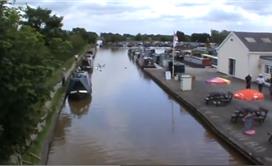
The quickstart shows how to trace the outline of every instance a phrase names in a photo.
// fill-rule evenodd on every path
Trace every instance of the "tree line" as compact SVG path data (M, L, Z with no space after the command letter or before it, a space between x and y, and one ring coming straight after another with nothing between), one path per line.
M45 83L52 75L59 68L70 58L89 43L95 43L98 36L95 32L88 32L82 28L74 28L72 31L62 30L62 22L63 18L52 14L52 11L47 9L27 7L13 7L7 4L7 1L0 0L0 5L0 92L1 96L0 103L0 163L7 161L10 155L16 152L20 153L24 150L24 146L31 133L35 132L35 127L44 113L40 108L49 97L49 93L52 88Z
M117 33L102 33L101 32L100 37L105 43L113 42L112 43L116 42L127 41L171 41L173 40L173 36L169 35L164 35L156 34L158 35L150 34L141 34L139 33L135 35L127 34L122 34L124 35Z
M158 35L150 34L141 34L139 33L135 35L127 34L109 33L101 33L100 36L102 40L106 43L112 42L131 41L173 41L173 35L164 35L156 34ZM179 41L190 42L199 42L206 43L211 42L219 44L222 42L229 33L230 32L225 30L219 31L215 30L211 30L211 34L205 33L194 33L190 35L187 35L181 31L177 31L176 34L178 38Z

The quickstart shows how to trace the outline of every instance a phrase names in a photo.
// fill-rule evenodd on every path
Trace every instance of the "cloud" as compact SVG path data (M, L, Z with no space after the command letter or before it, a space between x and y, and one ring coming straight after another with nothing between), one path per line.
M225 3L228 5L230 5L239 6L245 10L262 15L270 15L271 13L272 3L268 1L264 0L251 0L249 1L232 1Z
M220 9L215 9L211 11L205 16L201 18L207 21L216 22L220 22L237 21L243 21L241 20L245 19L241 14L234 11L227 11Z
M126 33L130 33L134 34L139 33L151 33L172 34L174 30L180 30L190 34L196 32L209 32L211 28L221 30L225 29L230 30L237 29L242 30L259 31L272 29L270 21L272 17L272 1L260 0L255 0L245 1L239 0L235 1L231 0L200 0L170 0L166 1L162 0L38 0L17 0L16 3L24 5L26 2L34 6L39 6L50 9L59 16L64 16L64 29L71 29L75 27L83 27L90 31L103 32Z

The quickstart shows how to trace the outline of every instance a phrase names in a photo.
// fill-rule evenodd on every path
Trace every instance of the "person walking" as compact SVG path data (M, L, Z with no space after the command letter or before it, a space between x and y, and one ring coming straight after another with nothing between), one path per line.
M258 85L258 88L259 92L262 92L263 86L264 86L265 80L262 74L259 74L259 75L256 80Z
M252 78L249 73L245 78L246 82L246 89L250 89L251 87L251 82Z
M61 75L62 79L62 86L64 87L66 79L66 78L65 74L66 76L65 70L67 69L63 68L62 71Z

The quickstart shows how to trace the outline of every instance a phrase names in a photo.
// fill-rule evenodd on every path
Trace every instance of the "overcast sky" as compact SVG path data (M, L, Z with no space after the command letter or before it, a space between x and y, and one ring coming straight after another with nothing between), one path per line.
M125 33L135 34L139 33L158 34L173 34L174 31L179 30L185 32L186 34L207 32L208 34L211 29L222 30L264 32L272 32L272 0L18 0L15 2L19 5L23 5L27 4L35 7L39 6L43 8L47 8L51 10L56 14L60 16L64 16L64 29L68 29L70 30L75 27L82 27L90 31L94 31L98 33L102 32Z

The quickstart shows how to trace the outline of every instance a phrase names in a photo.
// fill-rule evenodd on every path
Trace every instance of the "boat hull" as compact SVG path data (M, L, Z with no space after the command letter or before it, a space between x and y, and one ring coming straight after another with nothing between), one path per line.
M79 100L84 99L92 96L91 95L90 93L81 93L78 91L74 92L76 93L69 93L68 98L71 100Z

